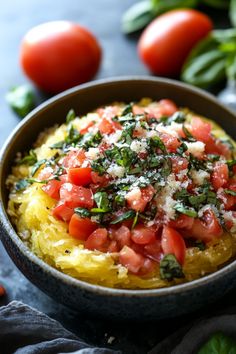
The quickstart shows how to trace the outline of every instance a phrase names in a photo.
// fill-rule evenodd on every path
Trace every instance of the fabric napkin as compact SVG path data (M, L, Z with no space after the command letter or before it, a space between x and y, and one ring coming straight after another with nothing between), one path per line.
M89 346L63 327L60 323L50 318L46 315L20 302L14 301L9 304L0 308L0 354L63 354L67 353L80 354L106 354L121 353L119 352L103 348L97 348Z

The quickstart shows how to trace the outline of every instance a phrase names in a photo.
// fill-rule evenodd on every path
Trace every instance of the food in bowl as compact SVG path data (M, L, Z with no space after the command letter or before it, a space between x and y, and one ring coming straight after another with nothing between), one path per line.
M66 118L66 123L41 133L34 146L26 156L19 155L7 181L10 190L8 212L20 236L37 256L63 272L84 281L109 287L135 289L159 288L193 280L213 272L235 257L236 247L234 234L236 230L236 177L235 143L216 123L193 113L186 108L179 108L169 98L157 102L146 98L137 103L116 103L102 107L80 118L71 109Z

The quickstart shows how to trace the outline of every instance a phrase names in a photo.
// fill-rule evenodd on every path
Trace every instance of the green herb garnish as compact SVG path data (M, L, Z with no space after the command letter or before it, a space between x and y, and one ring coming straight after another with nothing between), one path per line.
M18 161L17 160L17 164L21 165L22 164L26 164L30 166L34 165L37 161L37 156L34 150L32 148L29 152L29 154Z
M164 256L160 263L160 273L161 279L170 281L174 279L175 278L184 278L184 274L181 266L174 255L170 254L168 254Z
M66 124L68 124L76 118L76 115L74 110L72 109L71 108L67 114L66 119Z
M114 220L109 223L111 224L116 224L121 222L135 217L136 215L136 213L132 210L128 210L130 211L125 212L119 216Z
M7 101L13 111L17 113L17 115L23 118L35 107L35 96L31 88L27 86L21 85L23 86L18 86L14 87L7 93L6 98Z

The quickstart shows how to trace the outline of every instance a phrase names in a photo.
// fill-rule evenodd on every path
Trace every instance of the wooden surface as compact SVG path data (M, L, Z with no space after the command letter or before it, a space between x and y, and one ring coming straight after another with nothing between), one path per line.
M98 38L103 49L103 60L97 78L101 78L121 75L144 74L148 73L137 57L136 50L137 36L124 37L120 30L120 18L125 9L135 0L56 0L43 0L37 1L23 0L1 1L0 11L0 146L2 146L9 133L18 124L19 120L8 107L4 97L9 87L27 82L20 69L18 62L18 53L20 41L25 32L33 26L46 21L63 19L75 21L91 29ZM96 319L79 318L73 311L55 302L36 288L16 269L0 243L0 281L6 288L8 297L1 301L0 304L6 303L12 300L20 300L38 309L59 320L63 325L77 334L86 341L95 345L102 346L106 345L111 348L121 349L125 353L145 353L160 340L184 324L205 314L205 309L197 314L176 319L143 324L142 322L134 324L106 322ZM215 314L217 307L222 308L222 304L234 305L234 294L232 294L207 311ZM214 13L213 14L219 27L228 25L226 18L226 13ZM111 336L115 338L111 345L107 344L107 339Z

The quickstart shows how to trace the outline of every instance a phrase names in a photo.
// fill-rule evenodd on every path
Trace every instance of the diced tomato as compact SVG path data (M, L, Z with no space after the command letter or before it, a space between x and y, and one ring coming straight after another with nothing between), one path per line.
M166 133L162 133L161 132L160 137L164 144L166 148L169 152L176 152L177 149L181 144L180 140L176 137Z
M102 252L102 246L104 246L106 244L107 240L107 235L108 233L106 229L104 228L98 228L90 234L86 241L84 245L86 249L93 250L101 250Z
M184 240L180 233L174 229L168 226L164 226L163 228L162 235L161 244L164 254L174 254L177 260L180 264L183 264L185 259L186 248Z
M93 195L90 189L79 186L69 183L63 183L60 189L60 199L66 203L66 205L72 208L81 207L88 208L92 208L94 202L93 199Z
M205 143L207 143L211 138L211 134L210 136L211 130L211 124L202 120L201 118L196 116L197 117L193 117L191 121L191 125L188 128L188 129L193 136L195 138Z
M74 237L80 240L86 240L93 231L97 228L97 224L93 222L88 218L82 218L76 214L73 214L70 221L69 226L69 234Z
M83 186L88 184L92 182L91 173L92 169L89 167L79 167L77 168L72 168L68 170L68 181L76 185Z
M95 123L92 121L88 121L90 122L86 122L80 129L80 134L84 135L85 134L87 133L89 128L93 126Z
M52 215L56 218L60 220L62 220L66 222L69 222L71 218L74 213L74 209L70 208L63 203L64 202L59 202L52 210Z
M138 275L142 276L150 273L153 272L156 266L156 262L155 262L149 258L144 258L143 263L143 264L140 269L138 273Z
M217 139L212 136L211 136L209 140L207 142L205 147L205 151L207 154L211 154L222 155L227 159L230 159L232 155L230 149L227 145L223 143L218 139Z
M46 193L52 198L58 200L60 199L59 191L61 186L62 182L57 180L50 180L48 183L42 186L42 190Z
M191 229L192 226L194 221L194 218L188 216L183 214L180 214L175 220L171 220L168 222L168 226L175 229Z
M107 252L114 253L114 252L118 252L119 250L119 248L116 240L111 240L109 245L107 249Z
M103 134L110 134L114 132L116 130L114 125L112 121L108 120L107 118L103 118L99 124L98 127L99 131Z
M136 105L134 104L132 107L132 111L134 115L140 115L145 113L145 107L140 107L142 106Z
M84 161L86 157L85 155L85 151L81 149L79 150L73 150L68 153L63 159L62 164L65 168L73 168L81 166Z
M233 196L227 193L222 189L223 190L218 191L217 194L218 197L224 205L225 210L231 210L235 208L236 206L236 196ZM230 186L226 188L233 191L235 190L230 187Z
M114 238L117 242L120 247L121 248L125 246L130 246L131 242L131 234L129 228L123 225L116 230L114 230Z
M131 240L137 244L146 245L146 244L154 242L156 239L156 233L154 228L143 226L145 225L138 225L134 227L134 228L131 232Z
M101 116L100 117L104 118L111 119L118 115L120 111L120 107L118 106L112 105L114 106L106 106L105 108L101 108L97 109L97 113Z
M134 189L136 190L130 192L126 195L126 199L129 207L134 210L143 212L148 202L150 202L154 195L155 191L151 184L150 185L146 187L141 189Z
M104 185L108 180L106 176L104 175L100 176L97 172L91 171L91 178L93 183L95 184Z
M144 253L148 258L152 259L157 262L160 262L162 253L161 244L161 243L160 239L156 239L154 242L147 244L144 247Z
M226 219L225 217L225 225L228 231L229 229L229 232L234 225L235 225L236 219L236 211L232 211L232 215L229 220L228 218Z
M37 179L41 181L49 179L51 176L52 178L53 172L53 171L52 167L48 166L49 167L46 167L40 170L39 175L38 173Z
M192 227L187 233L188 236L206 242L212 241L212 240L220 237L223 231L221 226L215 214L212 209L208 208L204 213L202 218L200 219L194 219L194 222Z
M174 157L170 157L172 166L172 172L176 174L177 174L181 171L186 169L188 166L188 160L185 158L177 156L172 156Z
M211 175L211 182L215 190L217 190L222 187L223 187L227 184L229 177L229 172L227 164L220 162L216 162Z
M119 257L119 263L126 267L129 271L135 274L137 274L143 265L144 263L144 257L140 254L136 253L133 249L127 246L124 246L120 252Z
M163 116L170 116L174 114L178 109L176 105L172 100L168 99L163 99L158 102L159 103L161 112Z

